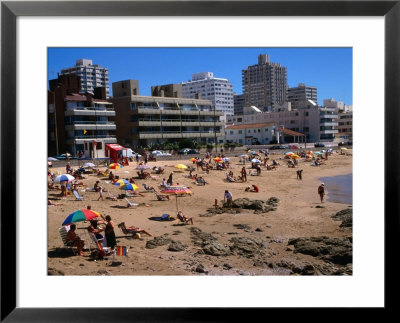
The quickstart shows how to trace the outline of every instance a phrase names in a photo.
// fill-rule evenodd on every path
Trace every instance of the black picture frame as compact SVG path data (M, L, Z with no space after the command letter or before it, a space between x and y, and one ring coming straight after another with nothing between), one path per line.
M397 275L392 274L391 269L396 267L395 263L398 253L395 243L392 239L399 233L399 168L397 164L399 152L400 70L400 1L367 1L274 1L263 0L259 1L106 1L98 2L82 1L65 2L53 1L2 1L1 6L1 184L8 183L1 186L1 321L8 322L84 322L88 321L105 322L167 322L238 321L243 314L254 319L259 315L265 320L263 309L225 308L110 308L81 308L77 309L63 308L16 308L16 274L17 270L15 248L11 248L16 242L16 169L8 165L17 160L16 149L16 19L20 16L384 16L385 22L385 151L385 208L385 312L392 310L397 306L390 291L399 285ZM382 318L382 309L378 309L376 317ZM373 314L369 312L369 318L373 318Z

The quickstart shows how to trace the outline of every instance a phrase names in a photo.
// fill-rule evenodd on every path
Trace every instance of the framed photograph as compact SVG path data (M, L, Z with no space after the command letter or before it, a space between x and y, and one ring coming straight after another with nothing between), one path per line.
M390 310L394 306L390 291L399 279L391 272L397 252L393 239L398 233L398 138L400 66L400 1L167 1L66 1L3 1L1 5L1 252L1 320L7 322L50 321L54 322L95 320L102 322L147 321L154 322L183 321L234 321L238 311L253 315L263 314L265 310L281 308L372 308ZM44 159L54 155L48 145L48 106L57 100L56 90L49 80L59 78L60 66L50 64L60 59L67 48L102 49L109 60L121 60L125 49L141 49L146 60L179 66L179 61L167 61L167 48L173 50L168 57L179 56L181 50L187 50L187 56L199 61L234 50L238 53L229 57L238 61L244 49L264 49L281 54L292 49L318 50L318 56L331 61L330 69L321 68L320 73L327 79L335 77L333 71L339 70L340 50L348 51L351 72L336 83L339 90L350 77L351 96L354 109L353 130L356 143L352 146L353 200L353 224L350 238L353 248L351 267L341 271L325 271L309 267L288 268L290 261L282 260L279 268L287 271L282 275L264 275L255 269L269 264L252 261L254 268L232 274L211 274L193 263L184 263L196 273L179 275L171 269L170 274L158 270L128 274L110 269L111 275L98 263L68 262L68 258L55 252L48 216L60 219L72 210L64 205L54 207L48 212ZM233 267L220 257L210 257L208 267L227 272ZM79 149L97 157L103 146L96 141L91 148L79 141ZM272 131L270 135L297 136L296 142L301 142L299 131L291 132L281 126ZM89 100L107 113L108 102L94 95ZM151 269L150 257L130 257L129 262L142 262L142 267ZM248 233L247 228L230 227L223 235L237 234L236 229ZM173 263L174 256L169 253L160 255L160 261ZM77 189L74 201L77 209L84 206ZM72 63L80 59L83 67L91 57L73 57ZM258 60L269 61L268 52L259 52ZM125 210L115 208L110 211L112 218ZM324 215L338 212L327 204ZM204 123L213 120L204 107ZM91 135L91 129L79 129L79 135ZM261 144L256 140L245 138L245 144ZM167 88L151 88L164 96ZM251 234L267 236L267 232L261 229ZM295 247L287 245L287 251L296 256ZM111 261L106 265L121 267L121 262ZM133 216L127 213L126 224L132 224ZM129 242L134 248L133 253L146 253ZM316 60L305 63L315 70ZM134 104L146 109L148 101ZM303 67L299 74L314 73ZM227 118L232 127L239 120ZM190 103L182 101L181 105L190 110ZM176 198L176 211L183 200ZM127 80L137 76L120 74ZM257 62L257 56L243 68ZM271 57L271 61L279 63L279 57ZM149 69L149 73L156 75L157 69ZM95 268L99 274L94 275L90 268ZM279 244L278 238L267 240ZM206 63L195 68L208 68ZM303 208L310 209L310 205L304 203ZM127 263L126 268L138 268ZM338 51L327 55L335 47ZM329 233L330 227L320 231ZM57 150L58 157L65 152ZM77 148L77 138L72 145ZM321 101L329 97L317 97Z

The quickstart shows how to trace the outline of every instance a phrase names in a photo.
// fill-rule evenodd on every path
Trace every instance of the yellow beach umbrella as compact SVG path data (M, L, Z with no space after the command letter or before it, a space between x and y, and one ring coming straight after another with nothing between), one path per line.
M342 146L341 150L349 150L347 148L343 147Z
M298 159L301 157L296 154L292 154L290 157L293 159Z
M197 161L197 159L193 157L194 158L190 158L189 161L194 162L192 161Z
M182 169L187 169L188 167L182 164L177 164L179 165L175 165L175 168Z

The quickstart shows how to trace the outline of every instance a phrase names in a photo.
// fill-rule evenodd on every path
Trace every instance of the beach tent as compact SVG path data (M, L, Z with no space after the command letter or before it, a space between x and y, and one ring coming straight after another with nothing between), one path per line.
M127 148L124 147L118 144L106 144L105 147L105 156L110 158L114 163L120 163L123 165L129 165L128 160L128 158L123 156L123 151L125 151L125 156L127 156Z

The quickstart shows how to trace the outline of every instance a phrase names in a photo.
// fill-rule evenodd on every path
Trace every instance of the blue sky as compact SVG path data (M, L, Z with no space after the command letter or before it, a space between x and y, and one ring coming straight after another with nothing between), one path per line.
M110 88L112 82L130 79L135 79L139 80L140 95L150 95L151 86L180 82L190 80L192 74L200 72L213 72L215 77L227 78L231 82L236 93L241 94L242 90L241 71L251 65L257 64L257 55L262 54L269 54L271 62L280 63L287 68L288 81L289 87L297 86L299 82L318 87L318 103L322 104L323 99L333 98L346 104L352 104L352 65L352 48L229 48L225 47L217 48L206 48L201 48L48 48L48 78L53 80L61 69L74 66L77 59L83 58L92 59L93 63L109 68Z

